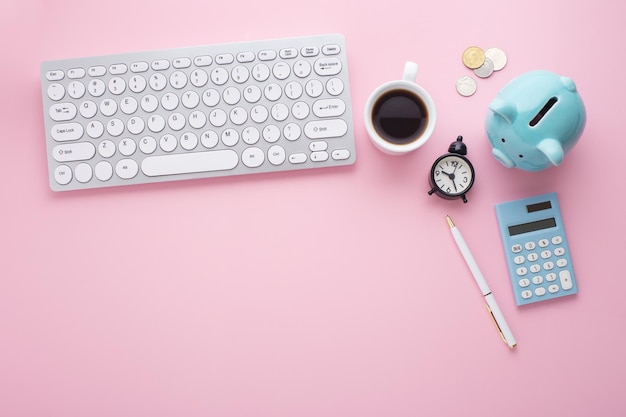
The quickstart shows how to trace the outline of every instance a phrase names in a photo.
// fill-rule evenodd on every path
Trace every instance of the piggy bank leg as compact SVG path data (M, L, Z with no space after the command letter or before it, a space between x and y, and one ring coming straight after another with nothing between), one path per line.
M554 166L558 166L562 162L564 155L563 149L559 141L552 139L543 139L537 146L538 150L541 151Z

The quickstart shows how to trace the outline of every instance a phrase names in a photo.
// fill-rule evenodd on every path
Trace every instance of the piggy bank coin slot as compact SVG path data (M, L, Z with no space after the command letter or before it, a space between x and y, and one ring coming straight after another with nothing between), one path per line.
M533 127L539 123L548 112L556 103L559 99L556 97L551 97L537 114L530 122L529 124L532 128Z

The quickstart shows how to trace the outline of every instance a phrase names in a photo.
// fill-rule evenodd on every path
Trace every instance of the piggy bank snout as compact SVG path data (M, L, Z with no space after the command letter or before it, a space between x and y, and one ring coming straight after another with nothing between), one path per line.
M512 168L515 167L515 161L510 158L502 151L500 149L494 148L492 150L492 155L503 165L508 168Z

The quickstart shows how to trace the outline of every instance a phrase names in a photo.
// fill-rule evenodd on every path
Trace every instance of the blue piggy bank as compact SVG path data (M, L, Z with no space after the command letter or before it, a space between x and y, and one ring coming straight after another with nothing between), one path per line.
M519 76L507 84L490 104L486 122L486 133L491 144L493 156L508 168L516 167L528 171L537 171L561 164L565 154L578 142L586 122L586 114L583 102L572 79L547 71L530 71Z

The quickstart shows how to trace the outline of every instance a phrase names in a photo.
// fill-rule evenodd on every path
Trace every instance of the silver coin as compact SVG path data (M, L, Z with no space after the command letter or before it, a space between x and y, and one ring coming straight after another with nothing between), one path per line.
M491 59L494 65L494 71L498 71L504 68L507 62L507 56L503 50L499 48L492 47L485 50L485 56L490 59Z
M470 76L465 75L459 78L456 82L456 89L459 94L466 97L473 95L477 89L477 85L475 80Z
M474 70L475 75L478 77L482 78L486 78L492 75L494 71L494 64L492 60L486 57L484 62L482 66Z

